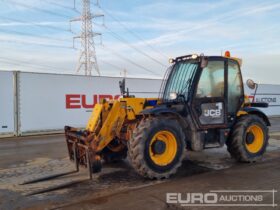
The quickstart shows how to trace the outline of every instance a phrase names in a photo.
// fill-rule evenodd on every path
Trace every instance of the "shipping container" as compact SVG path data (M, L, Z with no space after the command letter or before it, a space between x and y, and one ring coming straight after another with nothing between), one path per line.
M15 95L16 83L14 75L16 73L12 72L4 71L0 71L0 101L1 99L0 108L0 137L4 137L17 135L16 134L16 120L15 122L16 116L16 97Z
M103 99L115 99L120 96L119 81L123 79L119 77L91 77L71 75L47 74L22 72L18 74L18 81L19 121L19 135L33 134L36 133L61 132L65 125L70 125L76 127L84 127L86 124L94 105ZM129 89L130 94L139 97L158 97L158 91L160 88L161 80L153 79L127 78L126 81L126 85Z
M19 135L28 135L50 133L59 133L63 132L63 127L66 125L77 127L85 127L94 105L103 99L116 99L120 96L119 83L123 78L117 77L107 77L68 75L40 73L16 72L0 71L0 96L1 100L0 117L0 137ZM280 116L280 85L260 84L257 90L255 101L268 102L270 107L262 110L269 116ZM126 85L129 89L130 94L139 97L158 97L161 83L161 79L126 78ZM256 90L251 90L245 84L245 93L252 99Z
M265 102L269 104L269 107L267 108L261 108L261 110L269 116L280 116L280 85L266 84L259 84L255 90L249 89L247 86L245 89L246 92L249 97L256 102ZM256 92L256 96L255 93L255 91ZM255 94L255 98L254 97Z

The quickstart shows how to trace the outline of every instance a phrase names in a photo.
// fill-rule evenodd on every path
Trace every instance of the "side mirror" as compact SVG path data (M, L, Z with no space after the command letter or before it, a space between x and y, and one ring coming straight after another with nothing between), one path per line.
M248 79L246 82L247 86L251 89L255 89L257 85L252 79Z

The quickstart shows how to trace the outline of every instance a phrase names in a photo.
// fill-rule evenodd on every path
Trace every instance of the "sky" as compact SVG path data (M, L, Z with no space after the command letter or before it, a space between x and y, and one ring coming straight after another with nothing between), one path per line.
M168 65L168 59L192 53L210 55L220 55L228 49L232 56L242 58L243 62L242 69L245 80L250 78L260 83L280 84L280 41L279 37L280 31L280 0L252 0L248 1L240 0L144 0L102 0L96 1L92 0L91 7L93 14L104 14L104 18L93 18L93 31L103 35L94 37L97 59L101 75L108 76L121 76L126 69L127 76L134 77L161 78L164 74ZM73 49L73 37L79 35L81 25L77 22L72 23L70 28L70 20L80 16L81 6L81 0L76 0L76 6L74 10L74 0L0 0L0 70L14 70L38 72L47 72L71 74L83 74L83 72L75 72L78 62L80 43L78 39L75 40Z

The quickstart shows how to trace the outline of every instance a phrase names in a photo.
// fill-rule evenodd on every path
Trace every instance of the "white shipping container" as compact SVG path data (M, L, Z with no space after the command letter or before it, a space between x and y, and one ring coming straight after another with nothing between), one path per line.
M255 102L265 102L269 104L269 107L267 108L260 108L266 115L271 116L280 116L280 85L264 84L259 84L257 88L256 94L255 97ZM249 89L245 84L245 92L252 100L255 93L255 90Z
M14 105L15 100L14 95L15 91L15 87L14 74L13 72L0 71L0 101L1 99L0 108L0 135L1 137L6 136L12 136L16 134L15 131L15 113L14 109L15 103Z
M91 112L93 105L103 98L111 99L118 98L120 94L119 86L119 82L123 78L111 77L90 77L71 75L48 74L20 72L18 78L19 91L18 95L19 99L19 133L22 135L32 133L61 131L64 127L66 125L77 127L84 127L86 124ZM128 87L131 94L137 97L158 97L158 93L161 84L161 80L155 79L146 79L126 78L126 86Z
M23 135L39 133L46 133L62 132L65 125L77 127L85 127L85 126L95 103L98 103L102 98L113 99L118 98L120 94L119 86L119 82L123 78L115 77L89 77L73 75L48 74L20 72L10 72L0 71L0 96L1 100L0 117L0 137L16 135ZM269 103L269 108L261 109L269 116L280 116L280 85L259 84L255 100ZM161 83L161 79L150 79L126 78L126 87L130 89L130 94L139 97L158 97L158 93ZM252 98L255 91L250 89L245 84L245 93Z

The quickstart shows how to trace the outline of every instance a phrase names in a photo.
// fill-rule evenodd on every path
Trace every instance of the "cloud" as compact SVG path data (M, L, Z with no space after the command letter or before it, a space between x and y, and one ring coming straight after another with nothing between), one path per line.
M243 56L252 55L262 55L266 58L267 53L273 54L277 57L280 53L279 44L279 12L280 2L275 0L265 1L256 0L252 1L235 0L225 1L196 1L192 0L188 1L161 0L153 1L130 1L120 4L112 0L107 3L106 9L112 16L116 17L131 31L142 38L138 39L107 15L105 15L106 25L132 45L164 63L168 63L165 55L173 57L194 52L198 53L203 52L207 54L220 54L221 50L227 49L232 50L234 55ZM54 65L59 71L65 68L74 70L77 62L78 52L67 48L54 48L46 45L59 45L72 46L72 34L46 30L42 27L31 27L33 23L43 26L68 26L67 20L62 21L57 17L26 8L15 8L10 4L5 16L12 17L26 22L20 22L14 21L0 22L0 44L5 50L0 52L0 56L8 55L17 59L29 60L33 56L37 64ZM162 73L166 70L154 62L113 37L107 30L100 26L94 26L94 30L103 32L103 41L105 45L123 56L159 73ZM126 68L130 75L146 75L144 70L126 61L97 44L96 47L97 57L102 73L109 75L119 74L120 70ZM71 10L59 10L63 8L50 3L58 1L52 0L39 1L35 0L28 0L23 3L30 5L69 15ZM247 58L250 60L245 69L257 68L256 76L261 69L256 67L261 60L257 60L253 62L253 58ZM21 32L33 33L34 36L23 35L4 32L2 30L15 29ZM275 67L280 64L277 60L268 59L273 63L266 65ZM57 3L72 7L72 2L64 0ZM78 24L73 27L78 34L81 29ZM38 37L41 35L47 36L52 39ZM57 41L64 38L65 42ZM264 79L270 76L264 75ZM100 42L97 37L96 43ZM22 1L17 0L20 4Z
M280 7L280 3L273 4L269 3L265 3L265 4L262 3L253 7L251 5L245 8L237 9L230 12L226 12L215 17L210 19L211 20L194 21L191 27L184 27L184 25L181 26L181 28L187 28L182 30L181 30L165 34L158 37L150 41L151 44L158 44L162 43L163 45L167 43L165 42L171 40L176 40L176 39L185 37L188 38L190 33L195 31L202 30L207 30L222 22L226 22L235 20L242 17L248 16L259 13L267 12L272 10L276 10ZM172 42L170 45L174 44Z

